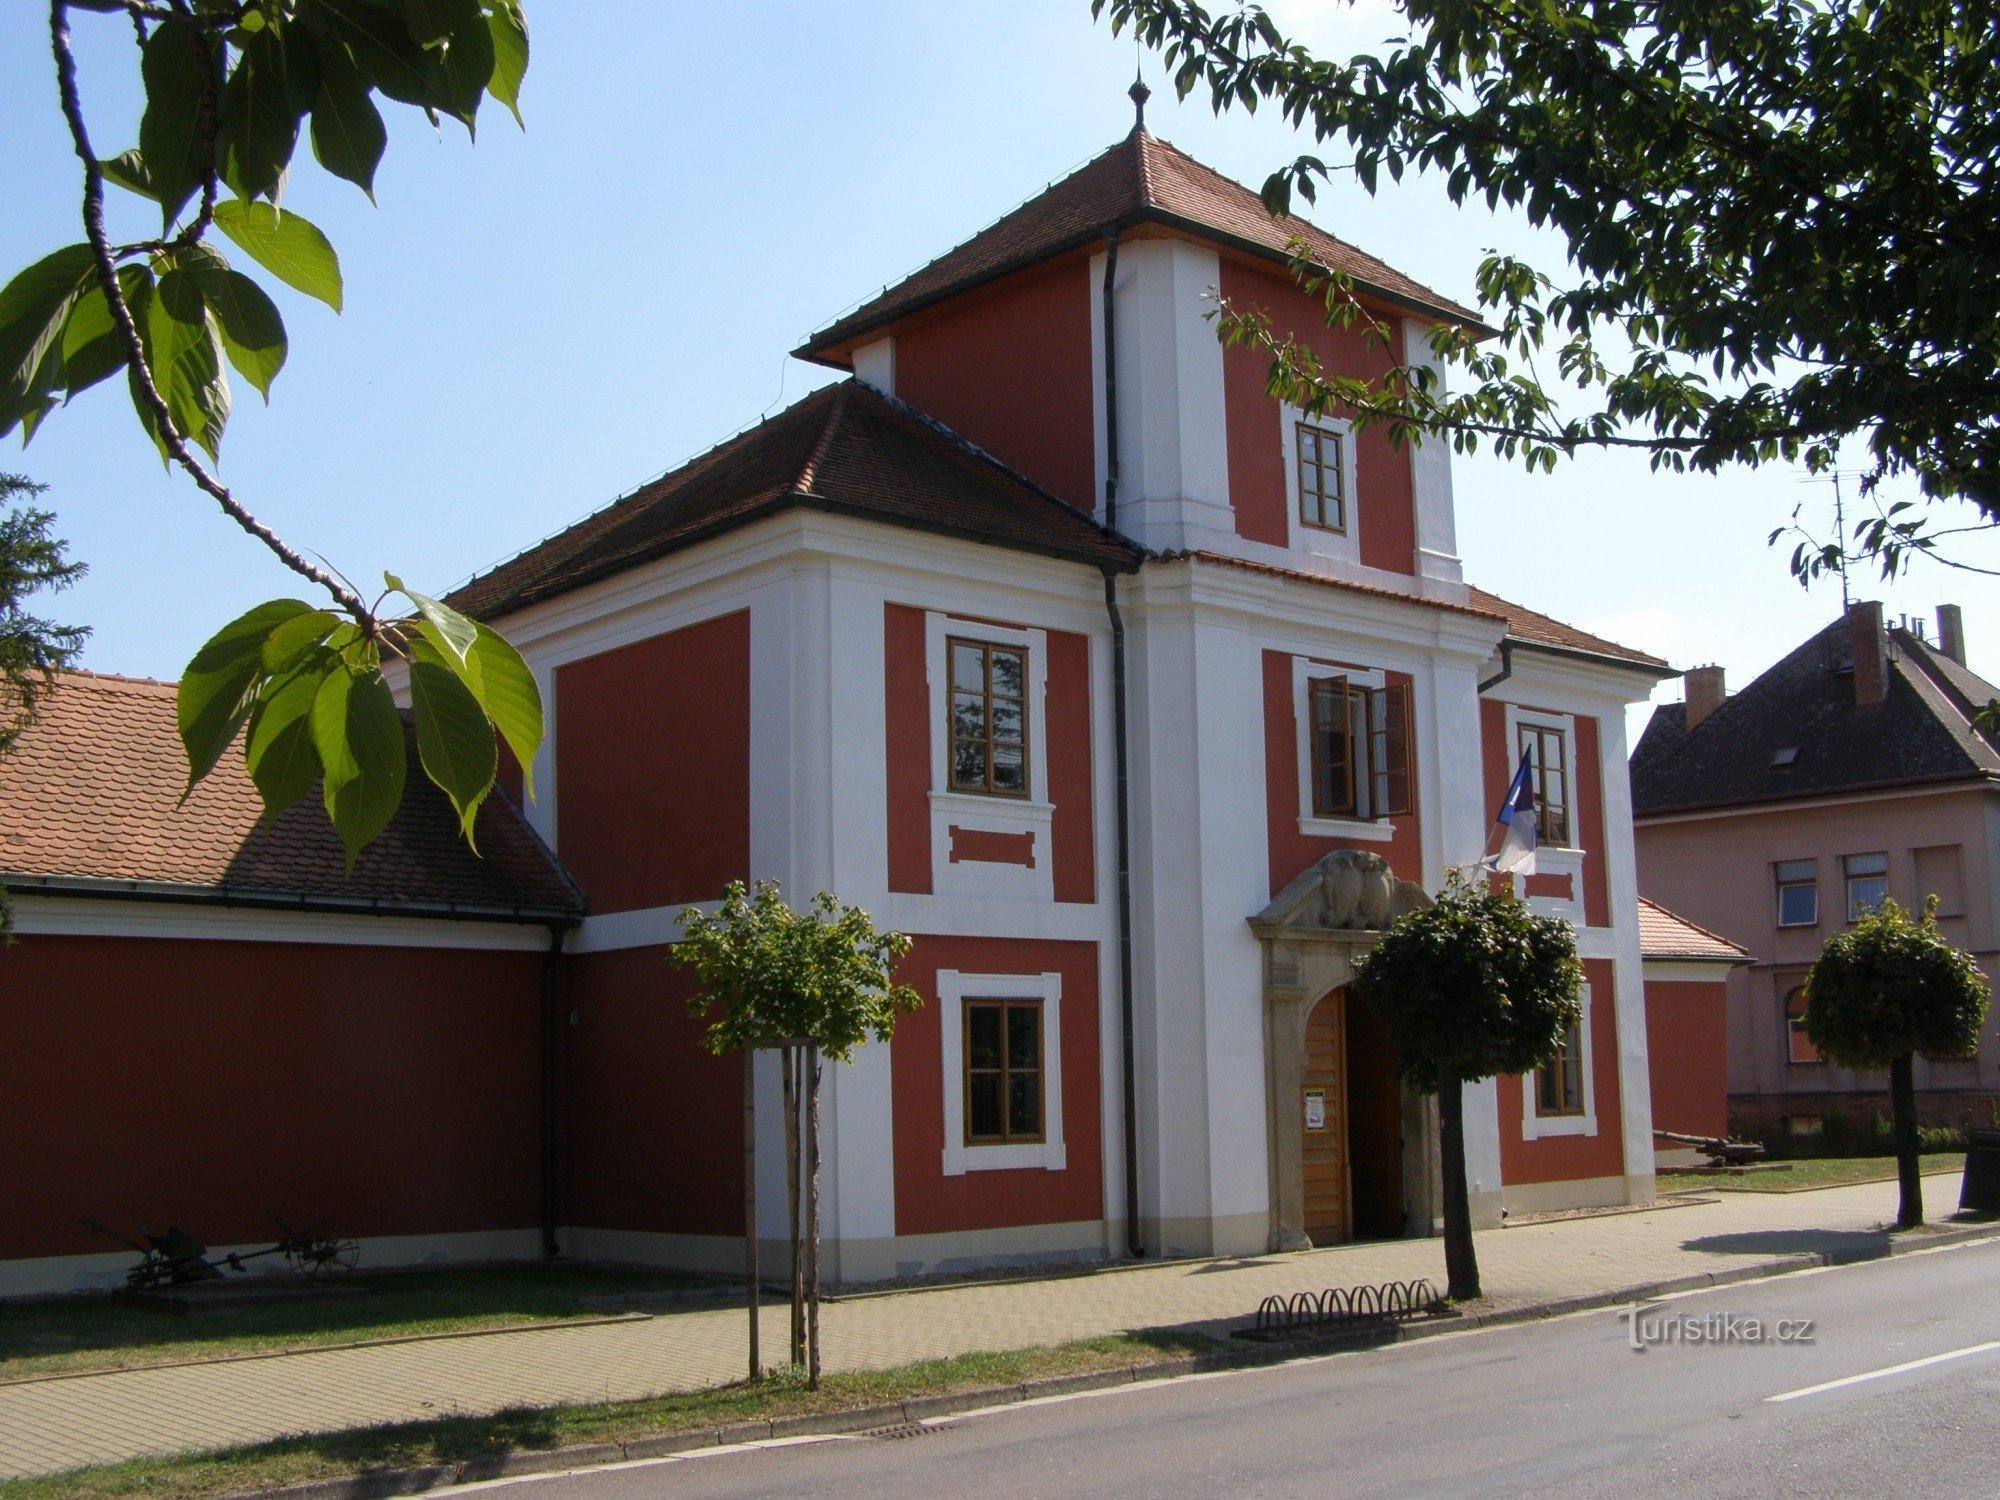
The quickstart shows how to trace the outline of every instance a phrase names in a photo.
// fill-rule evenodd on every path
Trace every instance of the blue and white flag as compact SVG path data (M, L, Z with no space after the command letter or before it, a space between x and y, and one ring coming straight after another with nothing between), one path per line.
M1497 814L1496 827L1499 837L1498 849L1483 861L1486 868L1496 873L1533 875L1536 871L1537 815L1530 752L1524 752L1520 765Z

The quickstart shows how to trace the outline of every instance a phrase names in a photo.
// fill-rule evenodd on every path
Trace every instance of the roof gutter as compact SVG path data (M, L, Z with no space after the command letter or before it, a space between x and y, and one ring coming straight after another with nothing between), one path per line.
M402 900L388 897L339 897L300 891L246 890L226 885L201 885L96 877L41 875L0 872L0 885L12 894L79 898L227 908L549 926L565 931L581 922L582 910L537 906Z
M1682 675L1678 670L1664 663L1647 662L1602 652L1541 642L1521 637L1510 637L1515 646L1536 653L1649 676L1658 681Z

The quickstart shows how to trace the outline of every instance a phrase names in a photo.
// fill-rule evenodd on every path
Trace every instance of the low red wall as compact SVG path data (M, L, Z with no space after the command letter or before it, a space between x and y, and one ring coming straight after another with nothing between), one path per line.
M1714 982L1649 980L1644 983L1653 1126L1679 1133L1718 1136L1725 1134L1728 1121L1726 1062L1726 976L1720 973Z
M708 1023L689 1016L686 1001L693 988L688 972L665 963L666 945L570 955L564 961L561 1019L561 1104L564 1192L563 1223L594 1228L740 1236L743 1230L741 1055L717 1058L699 1045Z
M5 1164L0 1201L0 1259L114 1251L118 1245L81 1224L86 1215L126 1231L177 1225L209 1244L257 1242L275 1237L267 1211L354 1237L534 1228L539 1222L539 954L358 946L28 935L0 954L0 1132Z

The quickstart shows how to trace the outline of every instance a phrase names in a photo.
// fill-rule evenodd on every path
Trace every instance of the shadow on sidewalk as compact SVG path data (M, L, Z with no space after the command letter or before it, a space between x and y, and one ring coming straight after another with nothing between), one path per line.
M1861 1258L1888 1254L1893 1240L1886 1228L1869 1231L1839 1231L1804 1228L1736 1232L1697 1237L1681 1242L1684 1250L1733 1255L1770 1255L1824 1254L1839 1258Z

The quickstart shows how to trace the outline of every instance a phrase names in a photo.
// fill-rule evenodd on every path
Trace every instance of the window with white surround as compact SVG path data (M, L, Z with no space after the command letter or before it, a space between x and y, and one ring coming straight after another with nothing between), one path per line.
M1526 752L1540 801L1547 787L1560 799L1560 818L1542 817L1537 830L1537 875L1567 878L1569 895L1547 894L1528 897L1537 912L1564 918L1581 929L1588 923L1583 897L1584 851L1576 790L1584 778L1599 775L1598 767L1578 763L1576 717L1570 714L1510 704L1506 705L1506 746L1511 756L1506 769L1510 780ZM1556 775L1550 776L1551 764L1561 767Z
M1528 1140L1563 1135L1597 1135L1591 1028L1592 989L1587 983L1583 988L1580 1020L1565 1039L1563 1050L1554 1063L1521 1081L1524 1105L1523 1138Z
M1293 550L1358 563L1360 558L1354 435L1349 421L1327 416L1307 417L1298 407L1280 402L1278 438L1283 456L1286 479L1289 547Z
M1300 830L1308 835L1386 841L1395 835L1389 819L1412 811L1414 739L1410 685L1388 683L1383 671L1333 665L1298 657L1293 659L1293 704L1297 734Z
M1888 863L1885 853L1847 855L1843 857L1846 894L1847 921L1852 924L1880 906L1888 894Z
M980 1170L1035 1168L1062 1171L1066 1166L1061 1099L1061 974L1001 975L939 970L936 983L940 1024L944 1140L942 1170L947 1177Z
M934 611L926 614L926 676L928 689L931 774L929 800L934 893L941 896L985 896L1053 901L1053 805L1047 797L1047 633L1042 630L969 620Z

